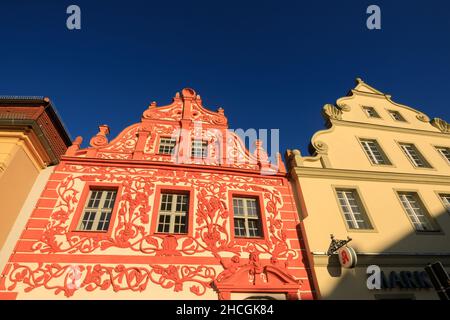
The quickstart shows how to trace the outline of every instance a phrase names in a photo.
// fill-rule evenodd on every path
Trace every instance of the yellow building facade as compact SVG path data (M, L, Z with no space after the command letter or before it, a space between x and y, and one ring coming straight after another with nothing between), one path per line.
M322 299L438 299L423 268L429 263L440 261L449 271L450 263L450 124L439 118L431 119L423 113L410 107L394 102L389 95L382 93L358 78L356 87L334 104L324 105L323 112L327 125L327 129L319 131L312 137L310 148L311 156L304 156L297 150L288 150L287 155L290 176L297 191L300 218L304 223L317 284ZM357 252L357 262L354 268L342 268L336 254L326 255L331 242L330 233L340 240L353 239L347 244ZM369 289L367 279L372 280L369 266L376 266L382 284Z
M60 157L71 143L67 132L49 99L42 97L11 97L0 97L0 253L26 201L32 201L33 197L29 194L40 175L46 168L58 163ZM41 193L37 191L35 198Z

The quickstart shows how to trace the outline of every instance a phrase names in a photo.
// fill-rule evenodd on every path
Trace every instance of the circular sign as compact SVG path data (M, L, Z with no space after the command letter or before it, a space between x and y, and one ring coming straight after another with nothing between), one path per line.
M345 268L354 268L356 265L357 261L357 257L356 253L354 249L350 247L341 247L338 251L339 259L341 266Z

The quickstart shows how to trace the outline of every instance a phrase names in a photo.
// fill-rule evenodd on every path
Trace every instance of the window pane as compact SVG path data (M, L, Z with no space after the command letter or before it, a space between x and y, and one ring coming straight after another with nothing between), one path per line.
M82 230L92 230L93 223L95 218L95 211L85 211L84 215L83 216L82 222L79 229Z
M375 164L390 164L386 157L384 155L381 149L381 148L375 140L360 139L361 142L364 150L367 155L372 163Z
M87 208L98 208L100 201L102 193L101 191L91 191L91 195L88 204Z
M257 220L248 220L249 232L249 236L252 237L259 237L260 235L259 221Z
M208 143L207 141L199 140L193 140L192 143L192 147L191 154L192 152L192 157L196 157L203 158L207 157L207 151Z
M411 161L416 167L430 167L430 165L426 162L424 158L413 144L400 144L401 147L405 154Z
M375 118L380 118L379 114L376 111L373 107L363 107L364 110L368 117Z
M233 200L234 206L234 214L237 216L243 216L244 214L244 208L243 199L235 199Z
M427 213L425 213L424 208L422 204L419 199L418 195L415 193L405 193L401 192L399 195L402 204L415 229L418 231L433 231L433 228L429 219Z
M162 198L160 210L163 211L171 211L172 205L173 195L171 194L162 194Z
M360 205L358 196L355 190L337 190L337 195L339 204L344 214L345 221L350 229L372 229L367 216Z
M243 219L236 219L235 217L234 222L234 226L235 236L244 237L246 236L245 225L245 220Z
M105 208L112 209L114 205L116 195L116 191L107 191L106 194L106 198L102 207Z
M440 147L437 148L437 149L440 154L446 159L449 164L450 164L450 148Z
M107 231L109 227L110 221L112 215L112 211L116 199L117 191L115 190L91 190L89 199L86 203L82 218L78 226L78 230L87 231Z
M406 121L401 114L397 111L390 110L389 113L394 120L399 121L405 122Z
M258 204L258 200L253 198L233 198L234 224L235 222L234 231L236 237L261 237L262 233L260 219L260 214Z
M158 232L165 232L165 233L169 232L170 224L170 215L160 215L159 217Z
M444 205L447 211L450 213L450 194L442 194L440 195Z
M178 234L181 233L187 233L187 218L189 202L189 196L186 194L162 193L161 198L161 202L157 232L172 233Z
M97 227L97 230L102 231L104 231L108 230L109 225L111 216L111 213L109 212L102 212L101 215L100 220Z
M159 149L159 153L162 154L173 154L176 144L176 139L174 138L161 138L160 140Z

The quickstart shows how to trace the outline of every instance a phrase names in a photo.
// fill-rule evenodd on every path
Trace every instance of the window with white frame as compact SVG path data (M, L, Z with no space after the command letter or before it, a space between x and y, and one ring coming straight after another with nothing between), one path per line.
M356 189L337 189L336 191L339 204L343 213L345 221L349 229L373 229L372 226L364 209Z
M173 154L176 144L176 140L177 139L173 138L162 137L161 139L160 137L159 150L159 154L162 154L169 155Z
M425 159L414 144L408 143L400 143L400 146L404 153L409 159L413 164L416 167L426 168L430 168L431 166L430 165Z
M437 151L443 156L450 165L450 148L446 147L436 147Z
M360 141L362 145L365 152L369 158L372 164L390 165L391 164L387 157L376 140L372 139L360 139Z
M433 226L428 214L424 206L416 192L398 192L401 203L414 227L416 231L436 231L436 228Z
M363 109L366 114L369 118L381 118L375 109L375 108L368 106L363 106Z
M258 200L254 198L237 197L233 197L234 223L234 233L236 237L262 237L262 233Z
M207 157L208 143L207 141L201 140L193 140L192 142L192 146L191 153L192 157L199 158L205 158Z
M89 197L84 209L80 220L78 226L77 230L82 231L107 231L111 220L112 210L113 210L117 192L116 190L102 190L96 189L94 190L90 190Z
M440 194L441 199L448 213L450 213L450 194Z
M178 234L182 234L187 233L187 224L189 201L189 195L185 193L162 193L158 220L158 225L157 232L166 233Z
M400 114L400 112L393 110L388 110L388 111L390 115L394 120L402 122L406 122L405 118Z

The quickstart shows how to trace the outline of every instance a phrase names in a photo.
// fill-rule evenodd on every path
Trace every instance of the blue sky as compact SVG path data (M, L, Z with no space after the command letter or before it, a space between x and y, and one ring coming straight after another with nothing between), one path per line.
M420 109L431 117L440 117L450 121L450 3L444 0L410 1L366 1L362 0L328 1L134 1L43 1L1 0L0 5L2 16L0 23L0 95L38 95L51 97L72 137L83 135L85 146L103 122L111 126L112 138L128 125L139 121L141 115L151 101L157 101L159 105L168 104L175 93L185 87L192 87L201 95L205 105L214 110L219 106L224 108L232 128L280 128L281 151L298 147L305 155L312 134L324 126L320 113L322 106L346 94L354 85L354 78L360 77L381 91L392 94L395 101ZM70 32L66 27L66 9L71 3L80 6L82 15L82 30ZM369 31L366 27L366 8L371 4L380 5L382 15L382 30Z

